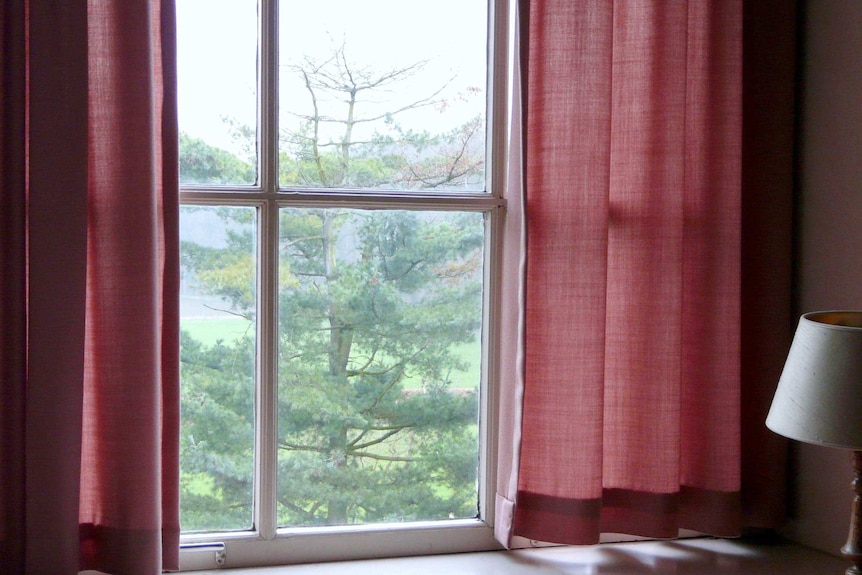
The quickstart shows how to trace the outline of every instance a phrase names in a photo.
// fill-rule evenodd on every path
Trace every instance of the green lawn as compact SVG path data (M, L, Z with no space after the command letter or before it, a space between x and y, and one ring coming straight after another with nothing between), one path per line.
M219 340L228 345L245 335L254 336L254 328L253 323L245 319L237 317L227 317L225 318L205 318L183 319L181 323L182 330L186 331L196 340L207 346L211 346Z
M465 371L457 371L453 370L449 375L452 381L452 388L457 389L477 388L479 386L481 374L481 345L478 340L471 343L453 345L452 350L453 354L460 360L467 363L470 367ZM421 387L421 379L417 377L411 377L404 380L404 389L415 389Z

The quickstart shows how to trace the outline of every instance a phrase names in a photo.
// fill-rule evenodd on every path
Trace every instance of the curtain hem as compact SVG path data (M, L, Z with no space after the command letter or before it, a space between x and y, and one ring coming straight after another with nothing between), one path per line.
M604 489L601 498L587 499L574 499L550 496L521 491L518 495L518 507L514 523L514 535L540 541L576 545L598 544L601 533L616 533L661 539L677 538L680 529L687 529L718 537L735 537L741 535L741 500L739 492L726 492L683 486L678 493L659 494L623 489Z
M117 574L142 575L161 572L165 570L178 570L180 565L170 560L169 555L175 555L163 551L162 554L154 553L152 549L161 549L163 541L169 541L179 537L179 533L166 533L161 529L121 529L88 523L79 525L81 557L80 570L97 570Z

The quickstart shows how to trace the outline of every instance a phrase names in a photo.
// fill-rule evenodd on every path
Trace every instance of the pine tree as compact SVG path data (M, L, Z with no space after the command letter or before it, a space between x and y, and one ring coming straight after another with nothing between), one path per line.
M457 350L477 347L481 322L484 225L481 213L298 207L281 209L279 236L278 345L278 516L280 526L326 525L476 516L478 381L465 381L469 366ZM361 116L362 97L415 74L422 64L381 73L351 65L341 46L327 62L309 61L293 70L304 79L310 104L309 113L297 114L297 129L284 131L279 159L281 184L315 187L427 189L482 186L483 123L477 119L442 135L402 131L396 120L400 112L440 102L437 93L382 115ZM248 509L253 481L253 363L255 343L251 335L206 346L184 333L182 353L183 385L183 529L233 529L250 527ZM232 313L254 320L254 235L248 212L218 207L226 239L215 247L189 241L183 243L183 270L200 291L222 297ZM225 166L246 178L253 163L188 137L181 140L181 168L195 169L194 181L219 182ZM345 105L342 115L323 114L315 102L337 96ZM356 139L357 124L377 127L370 139ZM340 126L335 132L323 124Z

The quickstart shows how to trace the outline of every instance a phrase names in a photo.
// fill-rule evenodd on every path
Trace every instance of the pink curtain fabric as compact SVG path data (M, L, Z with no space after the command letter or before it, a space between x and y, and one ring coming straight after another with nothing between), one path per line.
M742 92L742 2L729 1L591 1L533 0L522 12L526 88L524 92L526 248L523 393L519 447L506 455L516 458L498 486L498 539L509 545L512 535L561 543L593 543L603 531L672 538L681 527L718 535L736 535L741 528L740 415L740 287Z
M0 481L0 545L5 573L64 574L92 568L111 574L151 574L178 567L179 537L178 501L178 211L173 10L171 1L135 2L91 0L87 3L58 3L49 10L25 0L11 0L3 4L3 113L2 132L3 184L0 245L4 270L2 285L2 402L0 406L3 463Z
M179 350L178 185L174 17L172 1L130 2L119 0L89 0L89 197L86 340L80 516L83 566L119 573L154 573L178 565Z

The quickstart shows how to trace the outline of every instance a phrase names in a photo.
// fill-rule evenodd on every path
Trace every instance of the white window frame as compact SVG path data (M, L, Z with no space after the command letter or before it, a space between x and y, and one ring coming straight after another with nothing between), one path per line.
M497 441L498 330L501 241L501 217L505 209L504 189L507 172L507 137L511 23L510 0L488 0L488 49L486 193L410 193L384 194L349 191L279 189L277 158L278 130L278 0L259 0L259 114L258 184L253 186L181 186L181 204L206 206L227 205L254 207L258 210L258 285L256 458L254 528L249 531L183 534L181 538L181 570L223 567L244 567L500 549L493 536ZM480 429L479 517L475 519L333 527L277 529L275 494L277 447L276 411L277 351L272 338L277 326L276 298L278 254L278 209L286 206L417 208L432 210L469 210L486 214L485 276Z

